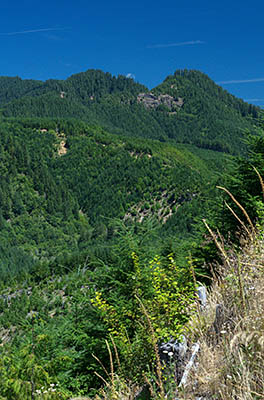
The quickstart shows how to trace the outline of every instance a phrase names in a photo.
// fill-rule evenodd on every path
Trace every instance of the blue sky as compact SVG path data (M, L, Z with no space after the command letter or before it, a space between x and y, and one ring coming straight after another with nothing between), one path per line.
M71 75L91 68L106 71L113 74L134 75L135 79L151 88L163 81L165 77L180 68L197 69L207 74L226 89L237 96L257 105L264 105L264 2L259 0L250 1L224 0L219 1L211 0L166 0L162 1L148 0L136 0L128 2L124 0L99 0L95 1L85 0L31 0L9 1L2 0L0 6L0 75L45 80L50 78L64 79Z

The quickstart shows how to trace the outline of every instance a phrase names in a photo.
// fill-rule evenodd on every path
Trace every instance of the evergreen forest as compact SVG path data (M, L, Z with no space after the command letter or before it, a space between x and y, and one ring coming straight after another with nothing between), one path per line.
M180 336L195 307L197 282L209 285L213 269L220 257L202 221L206 220L211 227L238 244L241 236L238 218L247 225L247 219L239 206L235 206L232 215L226 205L231 206L230 191L247 210L255 225L263 219L263 204L259 176L264 176L264 154L263 111L229 94L202 72L191 70L179 70L151 90L130 78L116 76L97 70L89 70L70 77L64 81L51 79L45 82L11 77L0 77L0 363L0 400L69 399L75 396L95 396L108 379L106 372L114 366L128 381L142 385L155 373L156 356L152 341L154 336L157 342ZM108 354L116 354L114 362Z

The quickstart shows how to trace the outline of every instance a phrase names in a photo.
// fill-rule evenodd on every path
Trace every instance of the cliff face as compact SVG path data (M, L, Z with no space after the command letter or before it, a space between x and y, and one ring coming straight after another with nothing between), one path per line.
M137 97L137 102L142 104L148 109L156 109L159 105L163 105L167 106L170 110L177 108L181 108L183 104L184 103L183 98L175 98L167 94L162 94L158 96L156 96L151 92L149 93L140 93Z

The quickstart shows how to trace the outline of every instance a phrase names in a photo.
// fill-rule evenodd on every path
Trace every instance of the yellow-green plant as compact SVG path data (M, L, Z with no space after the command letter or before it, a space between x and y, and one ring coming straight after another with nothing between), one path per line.
M146 368L146 362L151 364L152 360L158 357L152 344L173 337L178 337L182 332L185 324L194 309L195 286L190 266L182 268L177 265L172 254L165 257L156 256L147 261L142 259L133 251L131 255L132 269L129 275L130 297L125 300L120 296L112 297L109 293L96 290L91 301L93 305L97 310L106 324L109 334L113 337L118 348L122 359L121 365L127 364L125 369L139 368ZM149 334L149 322L151 322L152 330ZM136 373L140 373L139 369Z
M125 326L120 318L119 319L117 308L111 305L102 297L102 293L99 291L95 291L95 297L91 299L91 303L99 310L104 320L107 324L108 330L110 334L114 337L118 337L124 344L128 342L127 334Z
M171 336L175 337L182 333L183 327L185 323L188 319L188 315L192 312L194 303L194 285L191 271L188 267L184 270L177 265L171 253L163 262L159 256L154 257L149 263L149 272L153 290L153 295L151 299L146 300L146 306L157 338L161 338L165 339Z

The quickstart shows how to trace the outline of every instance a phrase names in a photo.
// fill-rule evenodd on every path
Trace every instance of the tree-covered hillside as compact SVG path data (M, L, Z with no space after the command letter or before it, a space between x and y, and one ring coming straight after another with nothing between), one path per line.
M253 133L258 122L259 109L236 98L218 86L204 74L197 71L178 70L173 76L168 76L162 84L150 91L132 79L121 76L116 77L98 70L89 70L70 77L64 81L50 80L43 82L13 78L0 77L0 105L4 116L75 118L91 123L103 126L113 133L125 135L156 139L163 141L173 140L179 143L188 143L204 148L233 153L240 153L245 147L243 140L248 133Z
M0 77L0 379L0 400L65 400L73 396L95 393L103 382L97 374L108 380L104 366L109 369L109 351L116 355L115 367L121 376L138 385L155 376L157 356L153 344L180 335L187 320L197 308L195 290L200 281L210 281L210 268L203 263L213 261L216 253L201 227L203 218L235 235L237 224L230 220L223 208L226 197L220 196L216 185L231 184L225 173L232 174L233 191L241 202L246 198L251 214L263 213L260 203L260 185L252 163L262 172L262 112L227 93L202 73L195 71L177 71L152 91L124 76L115 77L96 70L89 70L62 81L50 80L45 82L15 78ZM233 169L233 154L249 157ZM249 155L244 140L251 134L253 146Z
M179 235L183 238L192 232L195 218L201 212L206 212L206 204L201 204L200 199L205 198L210 201L211 181L217 179L216 170L220 171L224 166L225 156L217 152L199 150L192 146L178 145L151 140L135 139L113 135L98 127L94 127L75 120L29 119L20 120L3 118L0 125L1 172L0 191L1 242L4 250L1 259L1 268L4 275L9 269L18 271L30 266L34 262L53 259L65 252L69 254L80 252L88 253L94 242L111 240L114 233L111 224L112 218L118 218L129 224L137 224L153 218L160 227L160 231Z
M158 328L160 318L156 311L165 307L151 287L154 277L150 263L161 263L160 280L170 271L170 284L159 283L167 296L177 274L180 284L173 296L186 295L186 307L193 296L193 287L184 249L195 239L197 218L207 215L215 193L212 186L229 157L222 153L200 149L194 146L111 134L101 127L90 125L78 120L2 117L0 124L1 177L0 184L0 239L1 243L0 266L1 291L0 298L0 332L2 364L0 362L0 376L4 386L0 388L0 395L15 399L28 398L33 382L37 389L48 387L50 383L58 384L62 398L67 399L70 393L90 393L100 385L100 380L93 377L98 365L91 355L95 353L104 363L108 362L105 340L118 319L130 338L136 357L142 352L145 331L141 327L139 306L134 296L139 295L155 306L153 310ZM167 315L175 321L174 329L179 329L187 317L182 302ZM133 374L139 374L145 363L151 362L153 354L146 342L146 352L135 369L123 366ZM104 320L104 314L100 308L101 294L113 312L117 314L115 320ZM118 346L124 363L128 344L123 337ZM161 332L166 332L166 309ZM27 366L34 364L34 374ZM11 368L13 372L8 378L6 372ZM171 258L172 253L179 266Z

